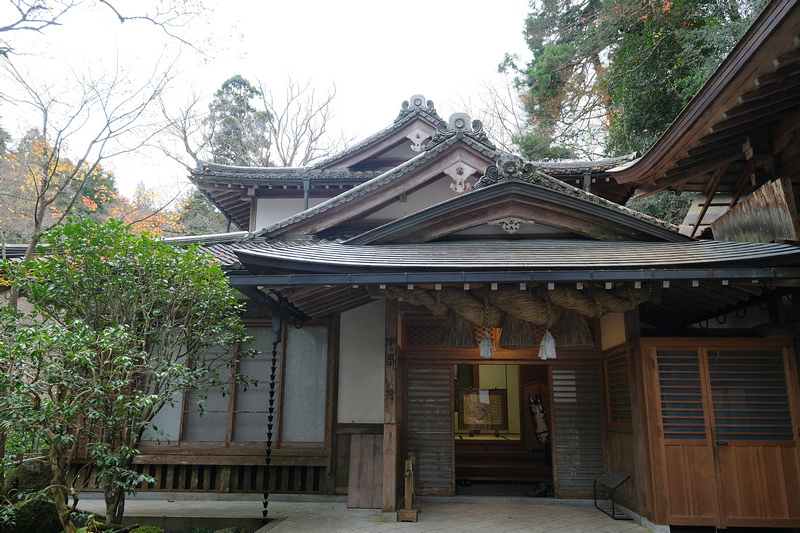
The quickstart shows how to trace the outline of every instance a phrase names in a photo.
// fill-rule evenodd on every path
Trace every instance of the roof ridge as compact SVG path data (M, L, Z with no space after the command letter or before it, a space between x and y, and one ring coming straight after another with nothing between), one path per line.
M413 95L410 100L406 100L402 102L400 111L393 123L379 131L367 137L355 144L329 157L315 163L306 168L313 169L317 169L322 166L329 164L358 150L380 138L398 129L418 116L427 120L435 126L442 120L438 114L431 100L425 100L424 96L420 95Z
M512 154L507 154L500 157L495 165L491 165L486 169L485 173L471 189L475 190L494 185L501 182L510 181L518 181L545 188L607 208L615 210L625 215L679 233L680 227L671 223L631 209L552 177L541 171L536 163L525 161L520 157Z

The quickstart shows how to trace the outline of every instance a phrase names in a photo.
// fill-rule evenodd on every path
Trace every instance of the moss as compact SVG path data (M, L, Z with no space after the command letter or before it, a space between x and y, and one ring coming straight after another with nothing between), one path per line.
M40 498L27 502L20 502L18 495L42 490L50 485L52 474L49 463L38 461L23 464L6 473L3 491L15 505L14 512L14 526L6 526L2 533L51 533L61 529L56 510L52 502Z
M144 525L133 529L130 533L164 533L164 529L154 526L148 525Z

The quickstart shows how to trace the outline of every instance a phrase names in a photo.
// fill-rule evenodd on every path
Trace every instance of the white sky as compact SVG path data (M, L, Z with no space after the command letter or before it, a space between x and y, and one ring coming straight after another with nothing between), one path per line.
M226 79L238 73L254 82L257 78L279 92L289 76L300 81L309 80L323 92L333 83L336 87L334 130L344 130L360 139L389 125L397 115L403 101L418 93L433 101L441 117L465 110L463 101L477 102L485 84L498 82L497 67L506 52L526 55L522 29L528 10L528 0L429 0L425 3L390 0L202 0L208 11L188 28L185 38L204 50L205 56L184 47L143 23L127 22L122 26L103 8L77 11L58 28L50 28L39 34L13 36L15 47L33 54L16 58L14 63L59 91L67 91L74 72L103 72L118 63L129 72L132 82L152 70L158 60L176 58L180 73L167 96L168 105L180 106L195 94L209 100ZM187 171L179 164L149 149L103 163L115 172L121 192L130 195L139 180L152 187L185 187ZM1 125L16 138L41 121L21 106L0 102ZM115 5L133 11L158 0L118 0ZM9 18L5 0L0 0L0 26ZM13 90L4 79L3 91Z

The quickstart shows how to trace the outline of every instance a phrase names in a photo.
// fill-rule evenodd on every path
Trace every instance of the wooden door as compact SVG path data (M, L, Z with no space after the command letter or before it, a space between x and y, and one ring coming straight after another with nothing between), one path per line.
M453 424L453 365L440 365L412 366L407 369L406 419L407 423L406 440L406 451L415 455L417 470L415 475L416 491L417 495L452 496L455 490L453 461L454 453Z
M352 434L351 439L351 448L347 500L347 508L381 509L382 505L383 483L383 435L363 434Z
M588 498L593 496L593 481L603 473L602 421L599 392L598 366L583 366L572 368L553 367L552 373L553 421L553 453L554 485L556 497L563 498Z
M713 441L717 459L720 505L723 515L722 526L785 526L788 519L800 520L800 482L796 436L793 425L787 378L790 374L789 358L781 349L746 351L707 351L712 420Z
M655 375L660 395L658 409L660 423L657 442L661 443L660 461L655 465L658 471L655 477L662 490L656 497L656 506L665 509L667 523L671 525L716 525L720 520L713 449L703 393L705 381L698 350L656 350Z
M658 422L653 441L660 443L660 454L654 455L653 476L658 518L672 525L712 525L717 527L776 526L800 526L800 472L797 443L797 391L796 376L788 349L764 340L765 345L773 344L774 348L738 348L732 343L720 350L711 345L689 349L655 349L652 369L658 397L649 395Z

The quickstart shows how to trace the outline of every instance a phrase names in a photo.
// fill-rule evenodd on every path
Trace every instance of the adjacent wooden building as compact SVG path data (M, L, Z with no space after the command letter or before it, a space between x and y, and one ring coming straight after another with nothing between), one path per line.
M241 168L207 164L192 171L193 182L244 231L199 238L218 258L249 307L245 315L260 355L242 360L237 370L259 378L261 386L209 397L203 417L189 398L176 399L176 408L160 412L157 424L170 438L145 444L138 463L160 481L142 490L262 492L267 440L271 441L269 487L272 493L346 494L351 506L397 511L402 498L405 458L414 454L416 494L454 496L464 481L551 483L553 498L591 498L594 479L610 468L632 475L617 491L617 501L651 525L800 526L800 399L795 342L798 330L800 254L796 236L784 234L758 239L697 239L692 233L621 207L630 194L668 189L702 191L711 203L724 192L731 195L718 223L730 237L764 211L772 212L763 234L798 225L793 187L800 178L800 51L800 10L794 0L772 2L717 73L652 150L642 157L566 163L529 163L497 149L478 122L459 112L444 120L422 95L411 96L390 126L340 154L308 168ZM707 208L696 223L709 222Z

